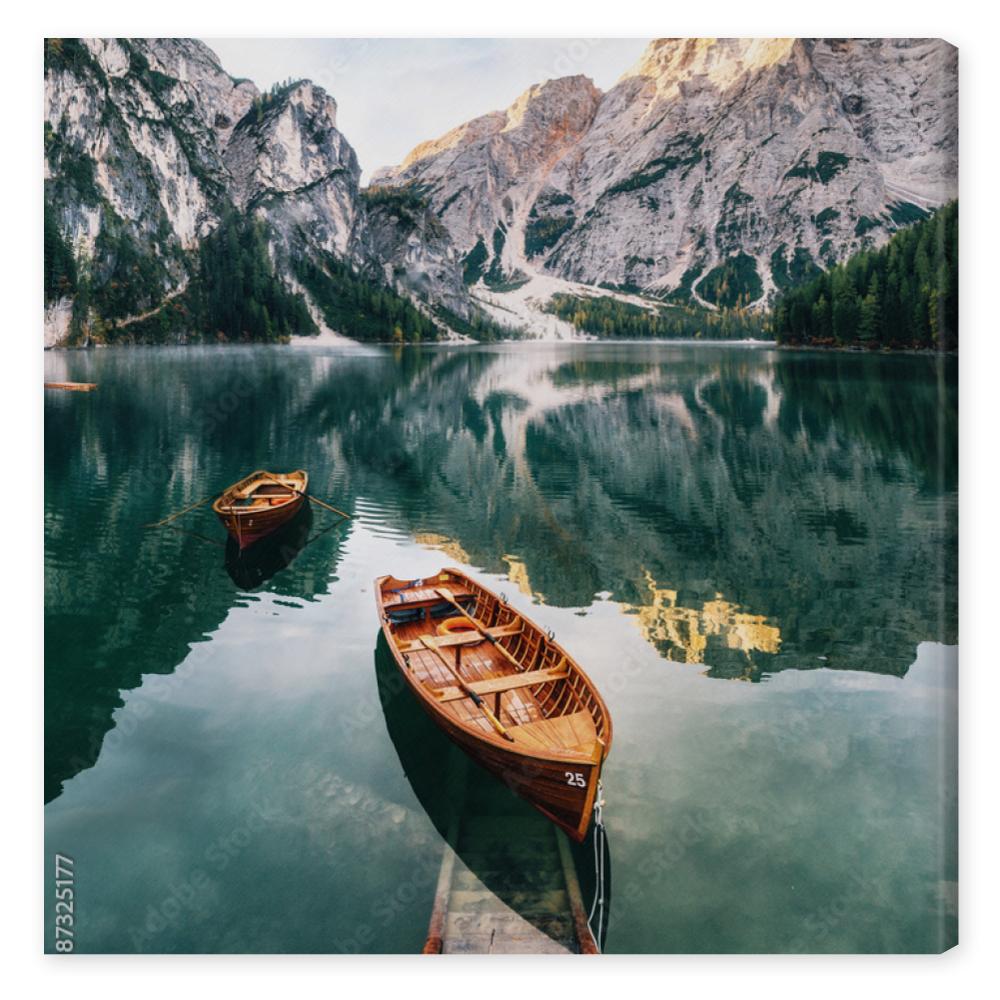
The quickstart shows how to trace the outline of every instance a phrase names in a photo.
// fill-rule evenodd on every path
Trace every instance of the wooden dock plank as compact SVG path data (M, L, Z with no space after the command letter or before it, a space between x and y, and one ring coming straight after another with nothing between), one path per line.
M97 383L67 382L44 382L44 388L71 391L80 391L87 392L97 389Z
M596 950L590 937L572 859L564 835L553 826L526 822L523 816L486 816L469 817L457 832L458 852L446 843L424 952L443 954L517 954L592 953Z

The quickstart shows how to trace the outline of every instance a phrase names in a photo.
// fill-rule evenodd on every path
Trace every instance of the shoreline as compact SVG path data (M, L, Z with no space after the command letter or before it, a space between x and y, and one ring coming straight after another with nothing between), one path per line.
M216 348L220 349L269 347L278 348L327 347L350 348L387 347L400 348L472 348L511 345L529 346L670 344L704 346L712 345L775 348L782 347L776 341L747 338L743 339L647 338L582 337L578 338L514 338L486 341L452 339L399 342L388 340L359 341L344 337L335 341L325 338L296 337L290 342L216 342L202 341L163 343L93 343L86 345L49 345L43 347L43 352L83 352L118 349L180 348Z
M778 350L797 352L806 352L811 351L835 353L844 353L887 356L950 356L957 357L959 352L957 348L947 350L936 348L910 347L901 348L879 347L870 347L859 344L834 345L826 344L784 344L773 342Z
M220 342L136 343L72 345L49 345L43 347L43 352L83 352L118 349L193 348L216 348L222 350L237 348L327 348L334 347L347 350L389 347L396 348L476 348L515 345L529 348L574 345L651 345L756 347L796 353L810 352L841 353L887 356L958 356L958 349L869 347L861 344L784 344L777 341L751 338L735 339L581 337L577 338L514 338L491 341L443 340L399 343L391 340L359 341L344 337L334 340L320 336L315 338L297 337L290 342Z

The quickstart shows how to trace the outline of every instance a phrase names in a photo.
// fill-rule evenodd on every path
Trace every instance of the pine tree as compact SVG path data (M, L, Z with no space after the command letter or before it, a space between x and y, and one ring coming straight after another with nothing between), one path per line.
M818 339L828 339L830 335L830 309L828 301L825 294L820 294L812 309L812 327L814 332L814 336Z
M859 339L868 343L881 340L881 295L879 287L878 272L873 272L868 288L868 292L861 304L858 332Z
M74 293L77 285L77 272L75 258L72 250L60 229L53 210L46 202L44 206L43 235L44 272L44 298L46 303Z
M939 347L952 350L958 343L958 207L955 201L939 209L933 216L895 234L886 246L878 251L866 251L782 295L773 306L769 323L779 341L800 343L837 341L845 344L858 341L869 345Z

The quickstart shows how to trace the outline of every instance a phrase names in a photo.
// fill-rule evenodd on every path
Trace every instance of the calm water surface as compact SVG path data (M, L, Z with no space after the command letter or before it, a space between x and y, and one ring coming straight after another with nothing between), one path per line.
M371 583L375 575L419 576L447 564L468 568L557 635L597 682L614 716L615 742L604 776L612 887L605 949L620 952L937 951L956 941L955 761L957 454L956 366L952 360L807 353L728 345L586 344L447 349L129 349L46 354L46 378L99 382L95 394L46 393L46 846L76 859L78 951L415 952L423 945L456 780L478 788L465 812L505 801L506 789L477 770L471 775L398 684L379 639ZM259 561L236 562L207 506L160 530L143 527L259 468L309 468L312 492L355 515L343 524L317 507ZM587 850L576 852L585 895L593 882ZM52 910L46 914L46 948L54 945Z

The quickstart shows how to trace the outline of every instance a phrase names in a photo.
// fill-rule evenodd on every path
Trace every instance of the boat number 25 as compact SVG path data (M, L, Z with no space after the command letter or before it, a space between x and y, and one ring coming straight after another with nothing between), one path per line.
M567 780L567 784L576 787L586 787L586 781L583 774L578 772L571 772L567 771L565 774Z

